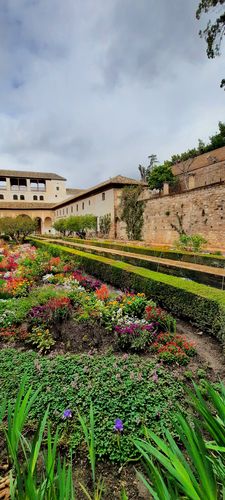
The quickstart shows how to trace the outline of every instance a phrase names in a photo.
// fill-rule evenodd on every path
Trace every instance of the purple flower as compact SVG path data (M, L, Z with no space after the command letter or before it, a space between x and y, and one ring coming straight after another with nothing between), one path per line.
M73 418L72 417L72 411L70 409L66 409L63 413L63 419Z
M123 430L123 423L121 419L117 418L114 422L115 423L114 428L114 430L118 432L122 432Z

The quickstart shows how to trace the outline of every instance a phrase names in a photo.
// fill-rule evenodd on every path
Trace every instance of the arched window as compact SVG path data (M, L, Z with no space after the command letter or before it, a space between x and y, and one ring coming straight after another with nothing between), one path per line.
M33 199L35 201L38 199L36 194L35 196L34 194Z
M44 196L42 194L39 198L40 201L43 201L44 200Z
M20 200L25 200L25 199L24 195L20 195Z
M13 200L18 200L18 196L17 195L13 195Z
M0 194L0 199L3 200L4 199L4 195L2 194Z

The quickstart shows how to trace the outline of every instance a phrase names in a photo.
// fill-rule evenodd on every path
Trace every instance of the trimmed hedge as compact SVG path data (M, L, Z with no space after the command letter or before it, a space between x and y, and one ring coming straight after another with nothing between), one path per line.
M128 289L138 292L144 292L150 298L157 301L160 305L170 311L175 315L188 320L197 327L215 336L222 341L225 341L225 292L197 283L184 280L180 278L159 273L152 271L126 263L87 253L67 247L35 238L29 240L39 247L47 247L51 254L55 256L62 254L72 255L79 261L79 265L87 272L119 288Z
M191 268L183 268L178 265L174 262L169 265L165 263L161 263L153 261L141 259L137 256L116 254L112 253L111 255L103 249L99 248L92 249L87 246L84 250L84 252L98 255L113 259L127 262L135 266L138 266L158 272L166 273L167 274L196 281L205 285L215 287L219 289L223 289L224 285L224 276L219 275L209 272L203 270L196 270ZM70 241L61 242L60 245L71 247L80 250L78 242Z
M66 237L60 237L58 238L69 242L70 241L81 244L85 245L89 245L103 247L120 250L132 253L139 253L143 255L147 255L174 260L178 260L202 265L206 265L219 268L225 268L225 257L223 256L208 254L171 250L162 248L157 248L145 247L137 245L132 245L120 242L116 242L104 240L83 240L78 238ZM55 238L57 241L57 237L50 235L45 237Z

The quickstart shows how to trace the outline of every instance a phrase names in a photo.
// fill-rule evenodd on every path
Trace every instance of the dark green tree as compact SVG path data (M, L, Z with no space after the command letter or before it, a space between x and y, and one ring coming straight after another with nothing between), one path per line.
M171 185L175 183L175 177L172 172L170 164L166 161L163 165L155 166L151 172L150 173L147 180L148 181L148 185L150 190L155 189L157 189L161 191L163 187L163 184L166 182Z
M144 219L143 215L144 211L145 202L139 200L140 195L142 190L141 186L128 186L123 189L121 200L121 220L126 223L126 229L127 235L129 240L140 240L141 238L142 230Z
M223 37L225 33L225 10L222 6L225 2L225 0L201 0L199 4L198 8L196 12L196 16L199 21L203 14L211 14L213 18L213 22L209 19L205 28L199 32L200 36L205 39L207 46L206 50L208 58L214 58L220 55L220 50ZM221 82L221 88L225 88L225 78Z

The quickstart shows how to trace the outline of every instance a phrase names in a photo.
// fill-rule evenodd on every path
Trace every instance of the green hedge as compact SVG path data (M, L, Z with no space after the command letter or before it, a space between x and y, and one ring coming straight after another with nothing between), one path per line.
M98 248L92 249L87 246L84 250L85 252L102 256L116 260L124 261L129 263L135 266L139 266L153 271L165 273L171 275L196 281L205 285L215 287L219 289L224 289L224 277L216 274L211 273L201 270L197 270L179 267L174 261L170 265L156 262L148 260L141 259L137 256L116 254L112 253L111 255L105 251L107 249ZM73 241L69 240L60 244L76 249L80 250L79 245Z
M142 247L144 246L125 244L127 243L109 241L105 240L83 240L78 238L66 237L59 237L59 239L63 239L68 242L71 241L84 245L90 245L120 250L132 253L137 253L145 255L149 255L174 260L178 260L202 265L206 265L219 268L225 268L225 257L220 255L206 254L172 250L162 248ZM48 235L47 237L58 239L56 237Z
M136 292L144 292L150 298L154 299L163 307L170 311L175 315L187 320L202 330L215 336L220 340L225 341L225 292L193 282L186 281L181 278L170 276L152 271L126 263L87 253L57 244L51 244L46 241L35 238L31 240L36 246L45 247L50 251L52 255L69 254L74 256L79 261L79 265L87 272L119 288L125 288L134 290Z

